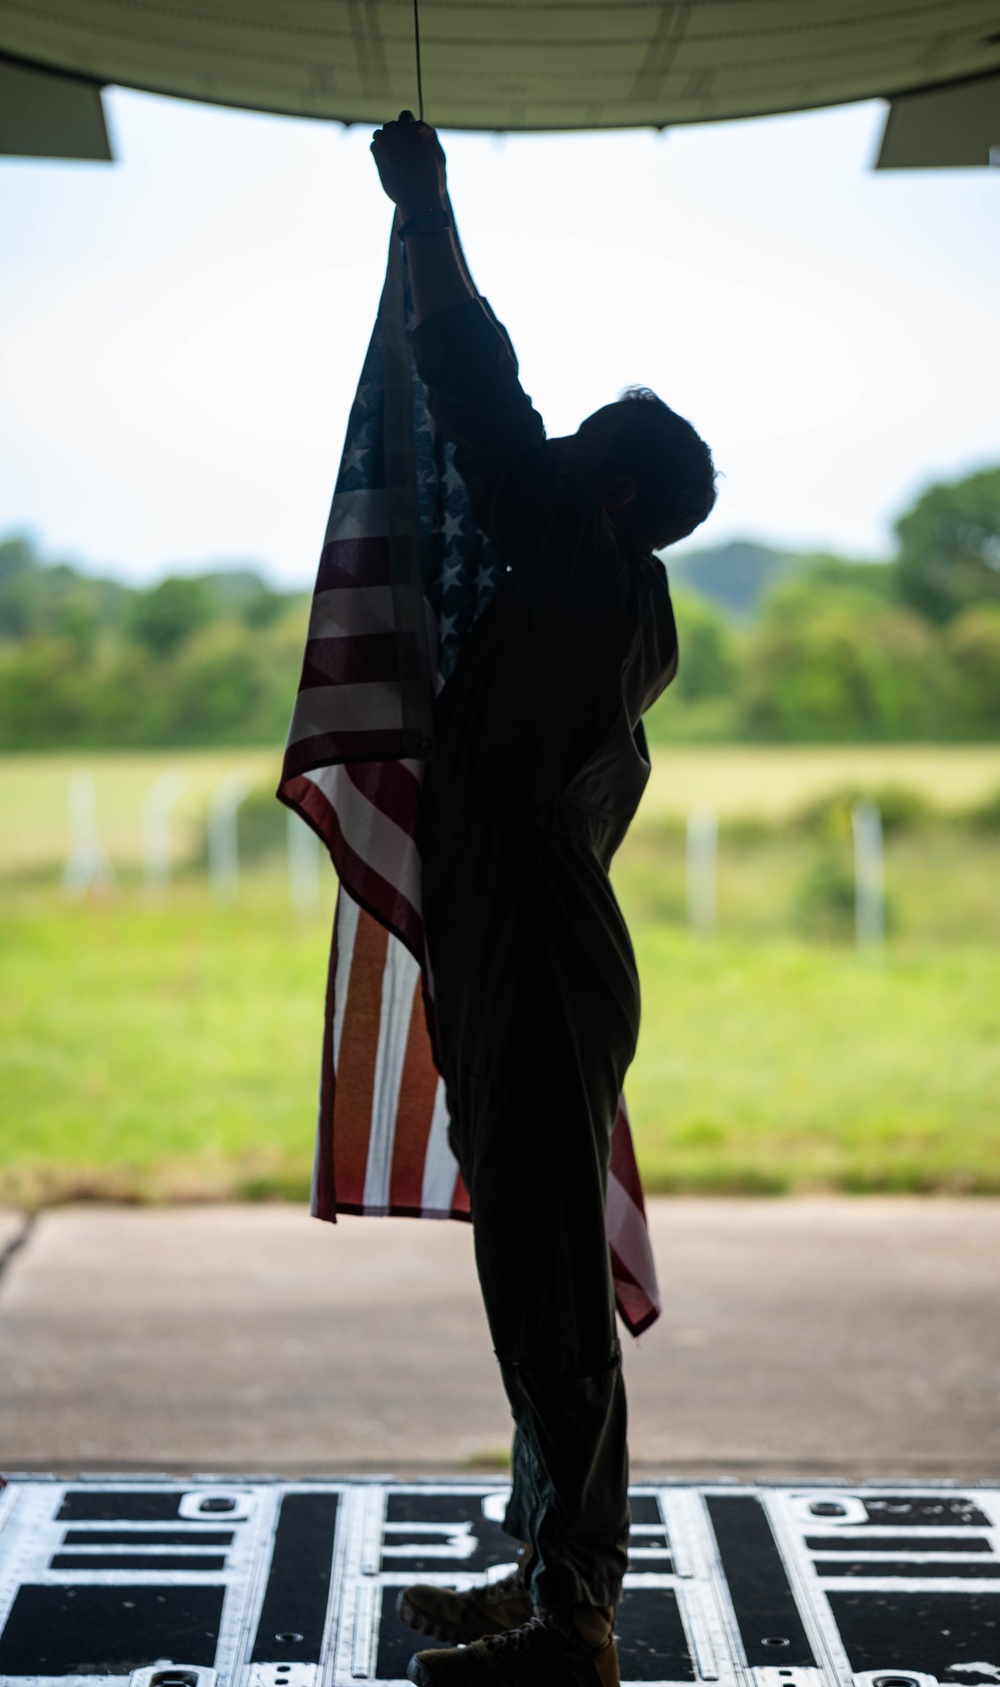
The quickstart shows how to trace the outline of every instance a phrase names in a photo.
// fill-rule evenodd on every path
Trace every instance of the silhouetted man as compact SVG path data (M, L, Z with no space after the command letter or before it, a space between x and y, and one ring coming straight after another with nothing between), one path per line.
M372 149L384 189L399 208L416 314L415 354L438 428L452 442L481 527L507 567L500 589L471 632L436 706L434 759L426 767L422 813L423 913L434 992L434 1047L447 1087L454 1150L470 1195L477 1264L489 1325L515 1423L512 1494L504 1526L522 1545L517 1574L466 1594L420 1585L404 1590L398 1612L415 1627L454 1646L415 1654L408 1672L419 1687L570 1681L581 1687L612 1687L619 1677L612 1625L626 1565L628 1531L626 1415L605 1222L609 1144L622 1082L635 1050L639 1019L638 979L629 936L609 882L608 867L635 811L649 772L641 716L677 671L677 640L666 575L653 551L687 535L708 515L715 498L712 456L690 425L649 392L637 390L592 414L571 437L546 441L542 422L521 387L509 340L474 287L454 228L442 151L434 131L405 114L375 133Z

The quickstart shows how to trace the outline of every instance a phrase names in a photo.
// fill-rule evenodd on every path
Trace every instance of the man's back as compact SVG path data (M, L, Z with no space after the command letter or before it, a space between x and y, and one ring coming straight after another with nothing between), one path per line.
M419 373L429 386L432 410L443 433L457 445L457 466L468 483L481 528L493 542L506 572L494 599L470 635L436 710L434 761L428 767L428 803L438 813L493 816L569 802L614 815L613 842L600 852L607 859L632 815L648 773L638 719L670 679L676 667L676 634L665 573L657 561L620 537L581 479L561 472L544 442L543 424L520 386L510 344L481 300L439 312L418 328L415 338Z

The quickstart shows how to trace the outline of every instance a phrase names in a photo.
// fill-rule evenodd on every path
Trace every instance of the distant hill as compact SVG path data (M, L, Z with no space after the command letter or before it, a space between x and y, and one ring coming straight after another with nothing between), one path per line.
M795 553L779 550L747 540L736 540L723 545L673 556L668 552L664 558L672 584L701 596L731 616L743 620L753 618L770 587L803 569L808 560Z

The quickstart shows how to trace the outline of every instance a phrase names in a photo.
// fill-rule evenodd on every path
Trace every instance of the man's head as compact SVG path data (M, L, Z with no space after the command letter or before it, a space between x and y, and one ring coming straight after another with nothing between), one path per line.
M552 441L562 467L589 480L595 497L618 528L654 548L662 548L688 535L709 515L716 498L715 471L710 450L691 425L646 388L628 388L615 403L602 407L584 420L575 435Z

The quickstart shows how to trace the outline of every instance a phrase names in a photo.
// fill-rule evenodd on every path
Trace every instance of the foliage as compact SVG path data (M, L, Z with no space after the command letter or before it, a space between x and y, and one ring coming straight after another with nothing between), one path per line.
M1000 786L994 793L983 801L972 806L967 810L966 819L971 825L985 832L1000 832Z
M944 632L945 648L954 676L952 694L954 717L973 734L988 733L995 734L1000 723L1000 601L966 608L957 615Z
M45 633L87 644L103 630L117 628L131 594L128 588L111 581L87 578L65 564L42 566L31 540L25 535L12 535L0 541L0 641L18 640Z
M727 696L733 689L738 670L738 645L731 627L720 614L695 595L679 592L674 594L675 615L685 628L675 695L685 701L696 701Z
M872 801L879 810L884 836L890 837L911 829L930 817L933 811L924 794L911 786L883 783L875 786L847 785L827 792L802 807L795 818L797 824L806 832L828 842L835 842L850 839L852 834L852 811L856 803L862 800Z
M855 924L855 881L851 856L844 848L831 844L820 853L805 872L798 887L794 905L795 923L799 932L807 937L827 941L847 940L853 935Z
M939 663L934 630L915 613L902 607L888 607L862 590L833 592L814 599L807 579L770 599L750 639L741 677L743 716L749 735L784 740L912 739L935 735L948 721L947 677Z
M1000 603L1000 467L993 467L954 483L939 483L928 488L896 524L899 547L897 570L900 599L935 622L945 622L970 605L986 600Z
M148 591L135 594L130 603L126 626L129 633L155 656L162 657L173 653L212 617L213 607L210 594L204 581L188 577L168 577Z
M64 565L43 567L27 540L13 538L0 545L0 748L190 745L281 741L287 725L305 631L305 599L299 594L276 594L252 571L167 578L143 591L85 578Z
M892 564L854 563L826 555L796 556L745 541L665 558L673 585L680 640L679 677L652 709L646 723L653 742L883 742L995 740L1000 726L1000 467L926 490L898 524L900 553ZM25 536L0 541L0 749L167 746L282 742L298 676L307 615L305 596L275 592L251 569L167 577L143 591L86 577L65 563L45 565Z

